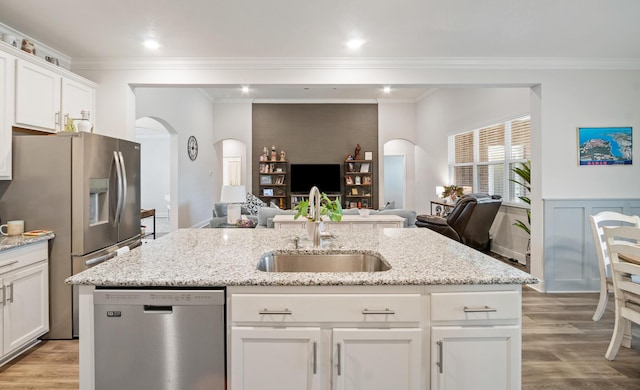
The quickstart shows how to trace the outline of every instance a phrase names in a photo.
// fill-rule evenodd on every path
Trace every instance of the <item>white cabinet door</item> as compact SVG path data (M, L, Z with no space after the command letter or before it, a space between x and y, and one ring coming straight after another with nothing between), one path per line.
M62 99L61 111L63 124L66 123L66 117L77 119L81 118L81 110L90 110L90 122L95 123L94 118L95 114L94 110L95 94L94 88L66 78L62 78L62 89L61 93Z
M59 115L61 94L61 76L38 65L22 60L18 59L16 67L16 78L15 123L18 126L53 132L60 130L60 124L61 120Z
M333 332L333 368L334 388L338 390L353 390L357 389L378 390L398 389L415 390L423 389L421 381L421 336L422 330L418 328L372 329L346 329L335 328Z
M520 389L520 372L521 350L520 332L518 326L471 327L443 326L431 328L431 390L516 390Z
M12 176L12 167L11 163L12 159L12 142L11 138L12 134L13 110L13 95L15 82L14 75L15 64L16 58L2 51L0 51L0 180L11 180Z
M306 328L271 328L231 327L231 390L261 390L268 389L291 390L320 389L320 377L318 357L321 332L319 328L312 327Z
M45 333L49 330L48 270L48 263L44 262L7 274L4 278L5 294L3 343L4 347L4 355Z

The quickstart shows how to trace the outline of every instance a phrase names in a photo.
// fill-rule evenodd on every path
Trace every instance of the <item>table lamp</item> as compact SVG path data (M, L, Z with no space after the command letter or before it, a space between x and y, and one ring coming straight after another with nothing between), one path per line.
M442 195L444 191L444 186L436 186L436 196L437 194L438 198L442 198Z
M223 185L221 193L221 203L227 203L227 224L237 224L239 219L241 218L241 208L240 204L246 201L246 189L244 185L230 186L232 185Z

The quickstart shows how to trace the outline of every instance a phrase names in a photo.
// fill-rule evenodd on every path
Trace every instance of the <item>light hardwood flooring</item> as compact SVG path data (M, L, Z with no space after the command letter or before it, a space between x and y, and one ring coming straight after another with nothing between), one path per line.
M591 320L597 302L598 294L543 294L525 287L523 294L523 338L522 390L588 390L592 389L605 390L640 390L640 327L634 325L632 349L621 348L615 361L609 362L604 357L613 330L613 300L611 296L606 313L598 323ZM45 341L12 362L0 368L0 389L78 389L78 344L77 340L67 341Z

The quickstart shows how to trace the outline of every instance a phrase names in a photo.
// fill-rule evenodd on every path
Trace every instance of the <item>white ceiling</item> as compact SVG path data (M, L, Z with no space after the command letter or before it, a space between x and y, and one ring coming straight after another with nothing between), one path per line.
M637 20L640 13L640 1L634 0L282 0L0 0L0 22L5 24L77 60L105 60L142 58L161 59L171 57L221 59L306 59L312 62L327 59L466 59L470 58L605 59L640 59L640 24ZM264 91L254 89L250 92L265 98L289 94L298 98L415 98L424 93L425 89L394 90L395 96L381 96L381 86L364 86L352 88L327 86L305 90L303 86L292 89L273 86ZM214 97L243 98L236 86L209 91ZM140 44L147 36L160 40L161 48L153 53ZM365 45L357 51L346 49L345 41L352 38L365 39Z

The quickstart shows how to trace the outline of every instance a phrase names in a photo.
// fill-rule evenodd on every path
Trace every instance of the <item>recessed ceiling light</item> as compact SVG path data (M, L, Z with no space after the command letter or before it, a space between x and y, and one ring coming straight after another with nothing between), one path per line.
M386 86L383 88L383 92L386 94L389 94L391 92L391 88L390 86Z
M358 49L364 45L365 43L365 41L361 39L353 39L346 42L346 45L348 48L353 50Z
M247 86L242 86L242 93L244 94L248 94L249 92L249 87Z
M154 50L158 49L160 46L160 45L156 40L150 39L148 39L144 41L144 46L149 49Z

